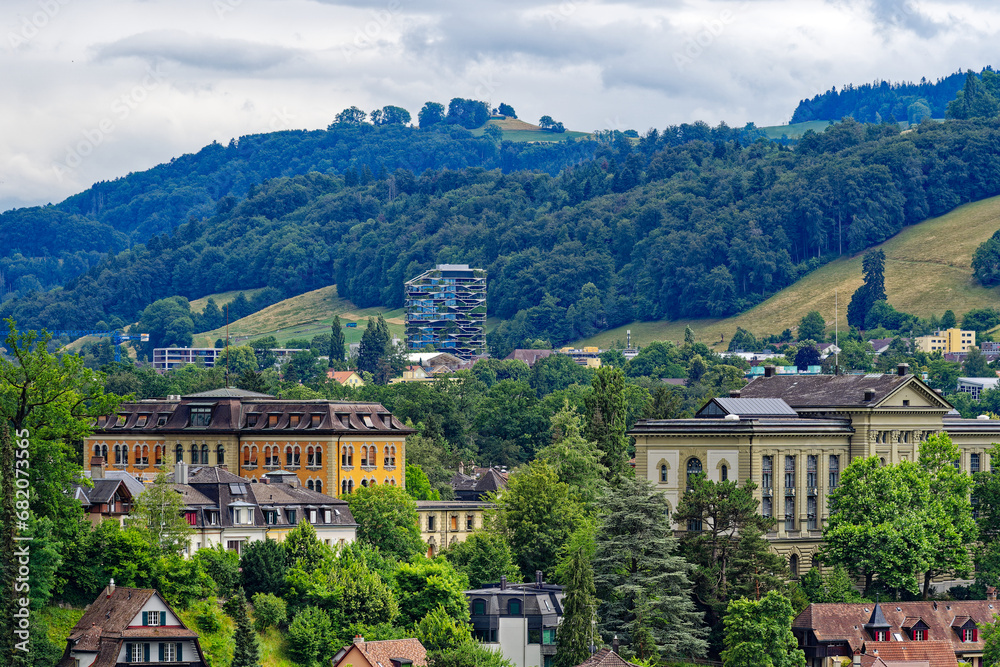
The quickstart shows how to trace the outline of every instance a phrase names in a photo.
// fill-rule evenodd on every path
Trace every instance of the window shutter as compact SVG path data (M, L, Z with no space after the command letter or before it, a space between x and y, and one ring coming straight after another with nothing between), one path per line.
M148 612L143 610L142 615L142 625L144 626L148 626Z
M183 645L182 643L178 643L176 646L176 660L178 661L182 661L183 659L182 647Z
M144 647L144 661L146 662L150 662L150 644L145 642Z
M125 662L132 662L132 643L125 643Z
M161 641L159 644L159 661L162 662L164 661L164 651L165 653L164 645Z

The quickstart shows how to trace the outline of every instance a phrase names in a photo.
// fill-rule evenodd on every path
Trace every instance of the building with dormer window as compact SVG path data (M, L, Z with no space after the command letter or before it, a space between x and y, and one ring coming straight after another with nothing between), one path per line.
M64 653L57 667L114 667L124 664L149 664L167 663L179 667L208 667L198 641L198 634L188 628L156 590L116 587L113 579L96 601L92 603L70 633Z

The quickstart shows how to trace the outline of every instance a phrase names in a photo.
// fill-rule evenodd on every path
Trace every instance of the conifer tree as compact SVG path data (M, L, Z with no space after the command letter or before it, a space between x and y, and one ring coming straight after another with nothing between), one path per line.
M596 443L601 452L601 464L606 468L608 481L612 481L630 470L628 463L628 439L626 435L626 409L624 372L620 369L609 367L600 367L592 380L593 391L587 402L589 422L586 434L586 438Z
M235 610L234 619L236 623L236 629L234 635L235 649L231 667L260 667L260 649L258 637L251 624L248 613L245 595L242 587L235 597Z
M331 333L331 341L329 353L329 367L332 368L342 363L345 358L345 349L346 349L344 332L339 317L335 315L332 326Z
M554 667L573 667L585 661L590 655L589 647L594 640L592 624L596 617L597 598L591 562L594 554L594 524L589 522L574 533L563 551L563 559L557 568L556 574L564 587L565 597L563 602L564 614L557 631L558 650L554 661Z
M602 635L608 641L615 633L642 659L703 655L707 647L701 614L695 610L690 596L689 565L676 553L677 543L667 517L668 502L648 480L621 475L603 500L604 511L597 534L594 562L594 578L598 596L603 601L598 610Z

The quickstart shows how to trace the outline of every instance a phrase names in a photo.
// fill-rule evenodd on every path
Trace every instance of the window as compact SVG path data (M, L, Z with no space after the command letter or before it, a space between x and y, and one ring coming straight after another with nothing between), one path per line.
M815 488L818 486L817 479L817 475L818 457L815 455L807 455L807 482L806 486L809 488Z
M873 630L873 636L875 641L888 641L888 630Z
M434 531L435 529L435 517L433 516L428 516L427 525L427 530L430 531Z
M318 467L322 466L322 447L318 445L315 449L315 466Z
M817 500L816 496L809 496L807 499L807 528L810 530L815 530L818 528L817 517Z
M119 415L116 422L115 426L116 428L124 426L127 420L128 416L129 415Z
M835 489L839 484L839 455L829 455L829 490Z
M784 487L787 489L793 489L795 486L795 456L791 455L785 455L785 466Z
M313 491L314 489L314 483L312 479L308 480L307 485L308 490Z
M256 427L258 419L258 414L248 414L246 423L247 427Z
M243 459L242 464L245 468L250 466L250 455L251 457L250 451L251 451L249 446L243 446Z
M315 449L311 446L307 448L307 466L315 466Z
M541 644L541 628L529 628L528 633L528 644Z
M139 643L129 644L131 649L129 659L130 662L145 662L145 655L148 651L148 645Z
M785 496L785 515L784 524L786 530L795 530L795 504L793 496Z
M481 599L477 599L473 601L473 606L472 615L486 615L486 601Z
M702 529L702 522L700 518L692 518L688 520L687 526L687 530L693 532L700 532Z
M315 484L315 491L319 493L323 493L323 484L321 480L317 480Z
M207 444L202 444L201 449L201 465L209 465L209 450Z
M660 483L667 483L667 467L665 463L660 466Z
M285 511L287 520L290 525L296 525L296 510L292 509L286 509Z
M311 414L311 421L310 426L313 428L318 428L321 422L322 418L322 414Z
M227 540L227 550L234 551L238 554L242 553L241 552L241 540Z
M762 502L761 506L762 516L769 518L773 516L773 512L772 497L767 496L762 498Z
M369 465L369 449L367 446L363 446L361 450L361 458L360 465L363 467Z
M297 414L291 414L290 417L290 426L293 427L298 426L300 422L301 415Z
M728 466L723 464L720 468L720 481L728 481Z
M192 443L191 448L191 465L197 465L199 461L199 449L196 444Z
M190 421L189 425L193 427L205 427L209 425L211 419L212 407L192 407L191 410Z
M970 472L975 473L980 472L980 453L970 453Z
M396 456L395 458L396 451L396 447L391 445L390 449L389 466L394 467L396 466Z
M911 631L911 639L915 641L926 641L928 637L928 630L925 628L912 628Z
M315 525L317 522L317 512L315 509L311 509L307 511L309 512L309 516L308 523Z
M761 486L765 489L769 489L773 487L773 456L762 456L762 465Z
M347 480L342 480L341 491L341 495L345 495L348 493L347 486Z
M184 516L187 523L192 526L195 526L197 522L197 516L196 512L185 512Z
M159 467L162 463L163 447L157 444L154 448L154 464Z
M217 448L217 465L225 465L225 448L220 444Z
M383 467L390 467L390 461L389 450L388 446L383 448L383 461L384 459Z
M799 563L798 554L792 554L789 559L789 571L792 577L797 577L798 575Z
M160 644L162 651L161 662L170 662L178 660L177 644L171 643Z
M267 428L272 428L276 427L278 423L279 414L268 414Z
M544 628L542 631L542 643L548 645L555 645L556 641L556 628Z
M961 641L966 643L971 642L978 642L978 633L977 629L973 628L971 629L964 629L960 630Z
M508 615L521 615L521 601L517 599L510 599L508 602Z
M162 426L166 425L171 413L165 413L163 414L159 414L157 418L157 426Z
M687 490L689 491L693 489L693 481L695 476L702 473L702 462L697 458L693 457L688 460L686 468L687 474Z
M136 422L135 427L144 427L148 420L149 415L139 415Z
M471 532L474 528L474 515L467 515L466 520L466 530Z
M342 460L341 465L344 467L353 467L353 447L345 446L342 449Z

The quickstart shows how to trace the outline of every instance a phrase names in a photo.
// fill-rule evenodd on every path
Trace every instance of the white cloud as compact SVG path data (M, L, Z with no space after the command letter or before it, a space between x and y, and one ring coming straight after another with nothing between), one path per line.
M13 0L0 9L0 63L7 84L0 102L0 208L59 200L94 183L152 166L216 140L277 129L325 127L339 110L354 104L366 110L393 103L416 113L426 100L446 101L455 96L510 102L529 121L547 113L575 129L658 127L697 120L768 125L787 121L799 100L836 86L877 80L919 80L992 63L1000 20L994 4L976 0L957 3L919 0L668 0L559 0L542 4L526 0L328 0Z

